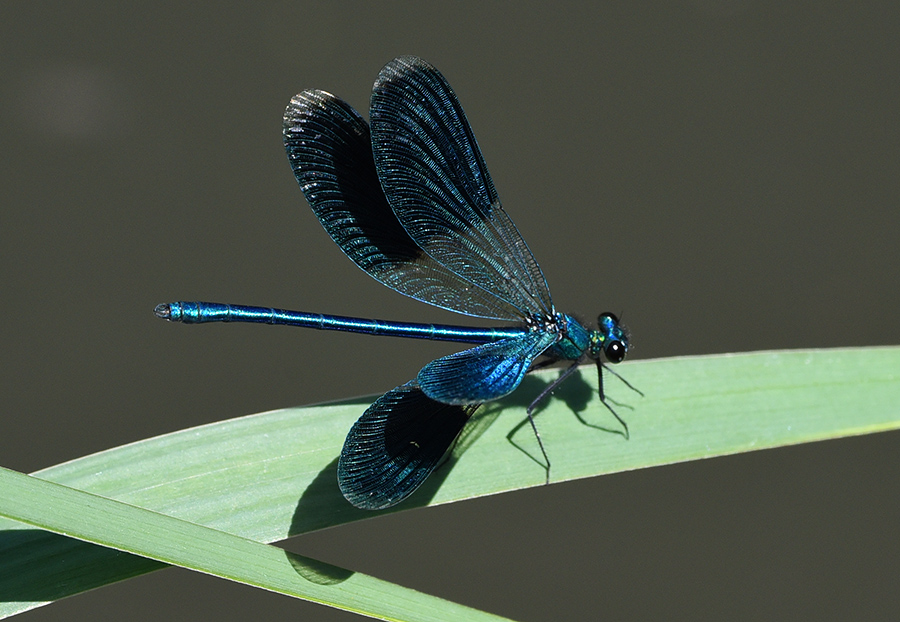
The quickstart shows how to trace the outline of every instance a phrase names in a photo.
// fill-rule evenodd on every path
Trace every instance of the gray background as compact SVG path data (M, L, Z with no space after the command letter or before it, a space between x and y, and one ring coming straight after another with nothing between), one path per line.
M365 112L372 83L381 65L400 53L424 56L444 72L464 105L505 206L542 264L558 307L592 317L605 309L621 313L634 334L633 358L784 348L898 344L898 261L900 4L893 2L815 3L693 0L679 3L345 3L263 2L242 6L87 3L5 3L0 11L0 139L2 145L0 255L3 424L0 465L29 471L135 440L202 423L282 407L381 392L407 380L447 345L248 326L175 327L152 318L155 303L178 299L206 299L405 320L452 322L459 318L397 295L360 273L329 240L302 199L281 147L281 113L292 95L308 86L332 91ZM370 520L291 541L287 548L524 621L603 619L897 619L899 434L892 433L629 473ZM356 617L179 570L168 570L32 611L21 619L243 619L254 617L349 621Z

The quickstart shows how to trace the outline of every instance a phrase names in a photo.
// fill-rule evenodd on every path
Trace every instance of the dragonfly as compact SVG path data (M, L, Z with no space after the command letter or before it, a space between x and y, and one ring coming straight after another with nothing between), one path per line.
M340 492L355 507L371 510L387 509L409 497L443 461L466 424L483 403L501 398L516 389L530 370L562 361L570 364L528 407L527 415L549 473L550 462L532 415L539 404L586 360L596 361L600 398L628 433L627 425L604 398L602 362L620 363L629 351L628 333L613 313L602 313L594 330L554 308L544 275L525 241L501 205L476 139L455 93L438 69L421 58L403 55L386 64L377 77L370 102L370 124L346 102L322 90L306 90L293 97L284 114L283 139L292 170L314 214L337 245L362 270L391 289L422 302L468 316L515 323L504 327L483 328L377 320L209 302L173 302L156 306L156 316L181 323L248 322L464 343L474 347L433 360L420 370L416 378L385 393L362 414L349 431L338 459L337 475Z

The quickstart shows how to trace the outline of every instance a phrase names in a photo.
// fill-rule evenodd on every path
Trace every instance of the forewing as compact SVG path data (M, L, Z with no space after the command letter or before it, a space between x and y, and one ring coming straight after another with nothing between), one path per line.
M533 360L556 341L556 334L539 331L530 331L516 337L485 344L434 360L422 368L417 377L417 384L427 396L442 403L453 404L472 404L497 399L511 392L521 383Z
M430 304L469 315L498 319L521 319L518 310L442 266L421 249L398 221L384 195L376 173L368 125L354 109L342 100L324 91L306 90L293 97L285 112L283 130L285 148L296 178L312 209L332 239L358 266L377 280L398 292Z
M447 269L519 310L520 317L551 314L552 305L545 279L535 259L513 223L503 210L473 133L456 96L444 78L432 65L417 57L399 57L383 68L373 88L370 111L373 151L380 182L390 204L404 228L422 249Z
M399 503L415 491L435 469L479 404L463 406L440 403L429 398L412 383L391 390L372 404L354 424L347 436L338 462L338 480L341 491L345 498L356 507L371 510L383 509Z

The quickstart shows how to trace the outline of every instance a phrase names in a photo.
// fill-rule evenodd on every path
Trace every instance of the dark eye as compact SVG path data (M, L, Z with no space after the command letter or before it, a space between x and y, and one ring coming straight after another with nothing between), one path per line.
M619 363L625 358L626 350L621 341L611 341L607 346L606 344L604 351L607 359L612 363Z
M598 323L601 325L605 324L605 319L609 319L614 324L618 324L619 321L616 315L612 313L607 312L602 314L598 317Z

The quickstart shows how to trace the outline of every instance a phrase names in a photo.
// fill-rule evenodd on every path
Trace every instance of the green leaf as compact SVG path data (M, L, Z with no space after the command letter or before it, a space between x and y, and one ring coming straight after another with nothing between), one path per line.
M149 557L159 562L169 563L288 595L334 606L384 620L417 620L437 622L449 619L496 621L504 619L282 550L278 548L42 480L35 477L0 468L0 487L5 493L0 499L0 513L25 523L122 551Z
M628 441L617 422L596 397L596 371L587 366L558 389L536 419L552 463L551 481L561 481L699 458L900 428L900 347L768 352L666 359L625 363L615 369L646 394L643 399L607 373L604 387L631 428ZM269 542L374 515L351 507L336 490L336 459L347 430L367 405L363 400L338 404L274 411L190 429L124 446L43 470L38 477L258 542ZM550 370L530 375L512 397L483 407L454 450L450 463L439 469L415 495L392 511L447 502L544 484L545 474L536 442L525 418L525 407L558 372ZM0 616L26 610L40 604L163 567L157 562L30 528L11 520L0 520ZM192 555L202 556L192 537L173 541L187 556L180 560L120 543L119 548L190 567ZM45 520L54 520L57 532L72 533L63 522L78 519L78 513L44 505ZM0 483L0 498L27 504L28 494ZM97 515L98 541L103 542L104 516ZM246 582L262 586L265 581L244 577ZM110 518L109 533L118 530ZM32 516L33 525L44 519Z

